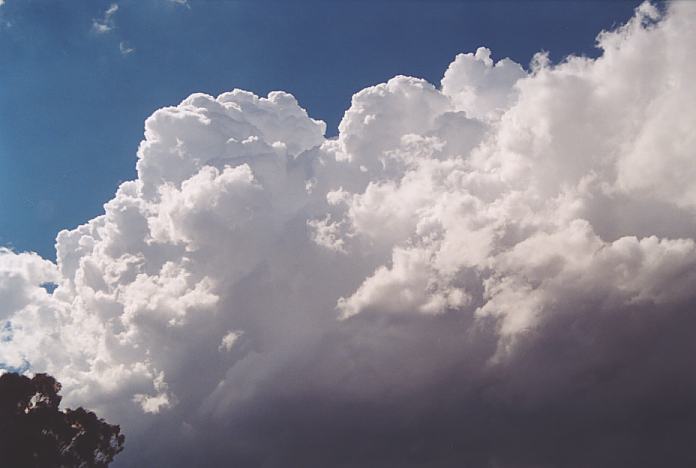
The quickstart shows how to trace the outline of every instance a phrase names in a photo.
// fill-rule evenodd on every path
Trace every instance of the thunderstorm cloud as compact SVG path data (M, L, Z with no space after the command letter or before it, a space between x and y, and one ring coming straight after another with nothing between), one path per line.
M599 58L572 56L554 65L542 52L526 67L483 48L456 56L438 85L403 75L355 94L334 138L325 138L325 123L312 119L290 94L274 91L264 98L238 89L216 97L195 93L176 106L160 109L147 119L137 161L137 179L122 184L99 217L57 235L57 263L32 254L0 250L0 364L7 369L50 373L63 383L66 405L84 405L123 427L129 442L116 466L400 467L696 467L696 155L696 3L643 4L625 25L598 35ZM115 4L94 24L98 31L111 30Z

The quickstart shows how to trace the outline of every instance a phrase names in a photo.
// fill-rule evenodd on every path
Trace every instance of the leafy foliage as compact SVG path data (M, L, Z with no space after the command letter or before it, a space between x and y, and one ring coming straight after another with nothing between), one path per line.
M66 468L70 467L91 468L106 467L123 448L124 439L119 426L109 424L83 408L60 410L59 405L62 397L58 394L62 385L51 376L46 374L37 374L32 378L14 373L7 373L0 376L0 456L2 460L2 466L36 468Z

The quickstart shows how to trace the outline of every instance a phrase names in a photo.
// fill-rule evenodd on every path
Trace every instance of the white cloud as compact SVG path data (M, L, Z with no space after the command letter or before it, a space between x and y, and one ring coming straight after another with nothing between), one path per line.
M115 22L113 17L119 9L119 5L116 3L112 3L105 11L101 17L102 18L96 18L92 20L92 29L97 33L105 33L110 31L115 28Z
M149 444L147 464L195 467L199 450L214 464L216 459L254 466L332 466L348 457L356 463L407 467L413 458L429 466L596 466L610 451L616 466L640 466L635 454L664 461L690 452L669 434L689 434L690 421L670 420L671 433L657 424L635 432L637 412L664 422L673 411L665 401L684 407L694 403L692 366L696 268L696 176L693 165L696 66L691 58L696 42L696 8L690 3L673 3L664 14L645 4L625 27L599 35L600 58L571 57L556 66L538 55L530 72L507 59L495 62L488 48L457 56L445 73L441 89L417 78L398 77L356 93L334 139L324 139L325 124L310 118L291 95L277 91L264 98L238 90L215 97L198 93L149 117L138 153L138 179L122 184L102 215L57 237L57 265L30 254L0 253L0 317L3 321L0 363L54 373L64 384L67 403L88 405L124 424L134 461ZM39 285L47 281L59 284L51 295Z
M218 349L221 351L230 351L241 336L242 336L243 332L232 330L223 336L221 343Z
M526 74L522 67L509 59L504 59L494 63L491 57L491 50L481 46L474 54L459 54L448 68L442 80L442 93L450 97L453 101L456 110L465 112L470 117L482 119L499 117L497 114L509 108L515 97L516 91L513 85Z
M122 55L128 55L134 52L136 50L133 48L128 46L127 42L123 41L122 40L119 44L119 50Z

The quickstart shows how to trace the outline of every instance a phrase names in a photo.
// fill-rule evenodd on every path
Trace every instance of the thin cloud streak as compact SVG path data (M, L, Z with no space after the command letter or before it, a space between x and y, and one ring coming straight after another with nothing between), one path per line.
M94 32L101 34L106 33L112 31L115 27L115 21L113 17L119 9L119 5L113 2L106 10L101 18L96 18L92 20L92 28Z

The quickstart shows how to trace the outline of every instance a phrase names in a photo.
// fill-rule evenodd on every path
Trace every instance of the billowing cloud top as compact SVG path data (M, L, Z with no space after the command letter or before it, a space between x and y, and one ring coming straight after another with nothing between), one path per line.
M403 75L356 93L334 139L324 139L325 123L311 119L290 94L276 91L263 98L238 90L215 97L195 93L177 106L157 110L147 121L138 154L138 179L123 183L101 216L57 236L57 265L28 253L0 252L0 361L4 367L49 372L65 384L66 404L82 404L123 425L129 438L123 466L265 466L270 467L397 466L586 467L693 466L696 395L696 153L696 6L687 2L670 4L664 13L645 3L625 26L599 35L600 58L571 57L555 66L539 53L528 71L507 58L496 62L487 48L456 56L439 86Z

